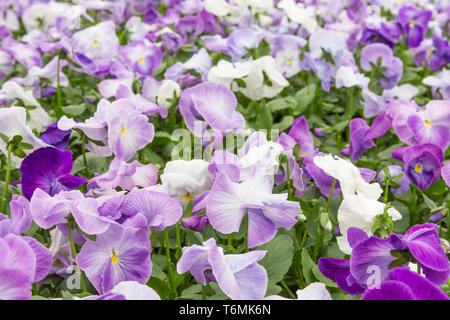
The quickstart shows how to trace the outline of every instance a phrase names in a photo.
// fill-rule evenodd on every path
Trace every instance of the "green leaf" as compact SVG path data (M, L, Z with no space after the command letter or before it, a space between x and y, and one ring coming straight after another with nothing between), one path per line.
M316 93L316 85L312 84L302 89L295 95L295 99L297 102L297 107L294 114L298 115L302 114L315 97Z
M86 109L86 104L79 104L77 105L69 105L61 108L66 115L74 116L78 116L82 114Z
M320 282L324 283L326 286L330 287L337 288L338 286L335 282L325 277L320 271L317 265L314 265L312 269L312 272L317 280Z
M259 129L265 129L270 130L272 126L273 122L273 118L272 114L269 109L266 105L263 105L260 110L260 112L257 118L257 122L256 122L258 130Z
M309 284L316 281L315 280L314 274L312 270L314 268L315 264L311 257L310 256L306 248L302 248L301 258L303 274L307 284Z
M155 290L161 298L162 299L168 299L170 295L171 291L170 287L166 282L161 280L161 279L155 277L151 277L147 283L147 287L148 286Z
M272 128L277 130L282 131L286 130L290 128L295 119L292 116L288 115L289 116L284 116L280 122L273 125Z
M61 293L63 300L73 300L73 299L72 295L68 292L64 290L62 290Z
M268 282L268 287L273 286L284 278L285 274L288 272L293 260L294 252L294 248L293 241L289 235L282 234L277 236L267 243L266 243L256 248L259 250L267 250L267 252L263 259L259 262L266 270L268 274L269 281Z
M90 152L89 152L85 154L87 163L87 166L91 172L101 173L105 172L108 168L108 164L106 159L103 157L98 156ZM85 166L84 162L83 155L79 155L74 162L74 167L73 165L72 173L74 174L85 171Z
M297 102L294 97L290 96L287 97L274 99L268 102L268 106L270 110L274 112L281 111L288 109L290 109L294 110L297 106Z

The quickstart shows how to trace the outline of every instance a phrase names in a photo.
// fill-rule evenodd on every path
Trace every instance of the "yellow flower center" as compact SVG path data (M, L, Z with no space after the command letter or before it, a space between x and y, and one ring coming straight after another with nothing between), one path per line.
M415 172L418 173L422 173L423 169L422 165L421 164L417 164L414 169L415 169Z
M432 55L433 54L433 50L428 50L427 53L428 55Z
M96 40L94 40L93 43L94 46L98 46L99 44L100 43Z
M188 195L186 195L182 198L187 202L191 201L192 199L192 197L191 196L187 194Z
M141 57L141 59L140 57L138 61L140 62L138 63L143 63L144 61L145 60Z
M112 254L111 262L114 264L118 262L118 258L117 254L113 251L113 256Z
M123 135L126 131L126 129L124 128L123 129L122 127L121 132Z
M412 21L409 22L409 27L411 28L415 26L415 23Z
M341 33L345 34L346 33L345 30L340 30Z
M430 126L432 124L427 120L424 121L424 122L426 126Z
M286 63L290 64L292 61L291 59L286 59Z

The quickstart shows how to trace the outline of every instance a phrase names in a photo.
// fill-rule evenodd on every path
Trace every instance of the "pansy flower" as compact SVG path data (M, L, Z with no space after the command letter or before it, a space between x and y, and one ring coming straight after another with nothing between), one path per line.
M22 191L24 196L29 200L38 187L52 196L63 190L71 190L81 186L85 183L86 178L78 177L70 174L73 166L72 152L68 150L64 151L51 147L47 147L36 150L24 159L21 165L20 170L22 174Z

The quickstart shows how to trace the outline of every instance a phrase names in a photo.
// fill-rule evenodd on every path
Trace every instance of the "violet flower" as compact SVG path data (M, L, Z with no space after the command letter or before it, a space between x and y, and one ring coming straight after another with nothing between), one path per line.
M260 171L255 169L253 175L241 183L235 183L223 172L217 177L209 194L206 209L206 213L209 221L213 228L220 232L227 234L239 231L241 223L245 215L248 214L248 227L247 231L248 235L247 240L249 249L270 241L274 237L279 226L288 230L297 222L296 217L300 209L299 202L287 201L287 194L272 194L272 188L269 179Z
M116 54L119 44L119 42L115 32L115 25L113 21L109 20L110 21L105 21L79 31L74 34L72 40L72 51L74 60L78 63L87 74L93 75L100 77L108 74L112 61Z
M206 285L205 271L211 270L214 278L219 286L225 294L234 300L258 300L264 298L266 293L268 280L266 270L260 265L256 263L264 257L266 251L258 250L242 254L229 254L225 255L222 248L217 246L214 237L202 243L203 246L195 245L183 248L183 254L177 265L177 273L182 274L189 270L193 277L203 285Z
M432 17L432 12L428 10L424 10L415 8L410 6L406 6L401 8L396 19L396 20L401 26L403 30L406 34L406 44L411 47L415 47L419 46L428 28L428 23Z
M432 143L440 147L445 151L450 143L450 101L440 100L432 100L426 105L425 109L411 115L407 119L407 124L413 133L418 143Z
M413 272L405 268L399 267L389 271L387 280L383 281L379 286L379 288L374 288L367 290L361 300L449 300L448 296L441 290L428 280Z
M206 130L208 125L213 129L220 134L229 130L241 130L245 128L245 119L239 112L235 111L237 104L237 100L233 92L223 85L210 82L198 84L194 87L184 90L181 95L179 105L180 111L183 116L187 126L196 136L209 138L210 134Z
M379 67L386 69L380 72L383 77L378 79L378 80L382 88L387 89L391 89L395 87L402 76L403 72L403 63L401 59L395 57L391 49L387 45L380 43L373 43L365 46L361 52L361 68L367 72L371 71L378 66L379 61L380 63Z
M160 48L143 40L139 40L125 46L119 47L118 50L121 55L125 60L130 69L137 73L142 75L151 76L154 70L155 70L161 65L162 59L162 54Z
M393 158L404 163L403 170L410 180L418 187L423 190L436 182L440 178L441 172L441 168L444 158L443 151L437 146L433 144L428 143L410 147L405 147L393 150L392 153Z
M20 168L22 175L22 190L24 197L30 200L35 190L39 188L43 190L52 196L63 190L71 190L81 186L85 183L86 178L78 177L70 174L73 166L72 155L72 151L64 151L50 147L38 149L26 157L23 161Z
M97 236L96 241L88 240L82 248L76 258L76 262L84 272L99 293L105 293L109 291L122 281L136 281L144 285L148 280L152 270L152 264L150 257L151 247L148 232L143 228L135 228L118 225L111 225L107 231Z
M71 135L71 130L62 130L58 129L57 124L57 122L51 124L46 127L46 131L44 132L40 135L40 139L46 143L55 147L59 149L65 149L69 143L70 133Z
M108 171L92 178L88 183L88 190L110 190L119 187L123 190L132 190L135 186L146 187L153 186L158 181L158 174L153 164L148 164L144 165L135 160L131 164L116 158L111 161Z
M157 230L162 230L169 226L173 225L179 221L183 214L183 208L176 200L163 193L145 190L139 190L130 193L125 196L120 212L124 217L131 218L137 214L141 214L146 218L148 227Z
M373 140L383 135L390 129L391 125L391 121L384 112L375 118L375 119L370 127L369 127L364 119L360 118L355 118L350 121L350 144L348 152L351 156L353 161L356 161L364 154L367 149L373 148L375 144Z

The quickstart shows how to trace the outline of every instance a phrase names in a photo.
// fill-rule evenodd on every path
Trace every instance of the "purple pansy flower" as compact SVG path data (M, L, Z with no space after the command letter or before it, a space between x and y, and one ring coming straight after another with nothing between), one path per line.
M120 160L128 161L136 152L144 147L153 140L154 132L154 127L148 120L147 116L138 111L134 103L128 99L119 99L110 104L108 110L104 109L106 121L108 128L108 143L111 150L116 156Z
M412 182L422 190L423 190L436 182L440 178L441 172L441 168L444 158L443 151L437 146L433 144L428 143L411 147L405 147L393 150L392 155L395 159L404 163L403 169L405 173Z
M388 131L391 126L391 121L384 112L375 118L375 119L370 127L369 127L364 119L360 118L355 118L350 121L350 145L348 151L349 155L351 155L353 161L357 161L365 152L368 149L372 148L376 145L373 140L383 135Z
M74 34L72 40L72 51L74 60L81 66L84 72L99 77L106 75L108 73L118 49L119 42L115 32L115 25L113 21L109 20L110 21L105 21L79 31Z
M197 136L209 138L209 134L206 130L208 125L216 131L222 133L228 130L239 130L245 128L245 119L239 112L235 111L237 104L237 100L233 92L225 86L217 83L208 82L199 84L194 87L189 88L183 91L181 95L179 105L180 111L184 118L187 127Z
M287 194L272 194L272 188L269 179L256 167L252 176L240 183L233 182L225 173L221 173L216 179L210 192L206 208L206 213L209 221L213 228L220 232L227 234L239 231L241 223L245 215L248 214L248 247L253 248L269 241L274 237L279 226L288 230L297 222L296 217L299 212L300 207L298 202L288 201Z
M72 151L64 151L51 147L38 149L26 157L22 162L20 170L22 174L22 192L26 199L30 200L34 192L38 187L52 196L63 190L71 190L81 186L85 183L86 178L78 177L70 174L73 166L72 155Z
M379 286L368 290L364 294L361 300L449 300L448 296L431 282L414 272L402 267L398 267L389 271L387 280L383 281Z
M126 227L119 225L111 225L107 231L97 236L96 241L88 240L82 248L76 258L76 262L85 273L90 281L99 293L105 293L109 291L122 281L133 280L143 284L147 282L150 276L152 268L152 264L150 257L151 247L148 232L143 228L138 228Z
M132 190L134 187L139 186L144 188L155 185L158 179L158 174L153 164L147 164L145 165L140 163L136 160L130 163L115 158L113 159L107 172L100 175L97 175L88 181L88 190L110 190L119 187L123 190Z
M156 230L162 230L169 226L173 225L179 221L183 213L183 209L179 202L166 194L158 192L145 190L137 190L126 195L121 209L121 214L126 217L132 217L139 213L145 216L147 220L147 226Z
M62 130L58 129L57 124L57 122L51 124L46 127L46 131L44 132L40 135L40 139L46 143L55 147L59 149L65 149L69 143L70 133L71 135L71 130Z
M350 260L345 260L330 258L319 258L319 269L326 277L335 281L341 289L350 294L360 294L364 292L366 288L372 289L373 285L372 280L383 281L388 278L390 266L398 258L391 253L394 252L408 252L419 263L423 270L426 277L433 283L441 285L447 281L450 275L450 264L442 247L437 231L435 230L438 226L430 224L412 226L404 235L392 234L386 239L381 239L374 236L368 237L366 233L360 229L352 227L348 229L347 235L350 246L353 248ZM378 279L373 278L374 269L377 273Z
M361 52L361 68L367 72L371 71L374 67L373 65L377 66L380 59L381 61L380 66L387 69L381 72L384 78L379 78L378 80L382 88L387 89L391 89L395 87L398 82L401 78L403 73L403 64L402 60L394 56L392 49L388 46L384 44L380 43L373 43L365 46Z
M445 63L445 59L440 56L436 51L435 45L431 39L427 39L422 42L420 46L415 50L414 63L418 66L422 66L423 63L425 65L423 66L431 71L435 71L441 68Z
M428 23L432 17L432 12L428 10L424 10L415 8L410 6L406 6L401 8L397 16L396 20L401 26L403 30L406 34L406 44L411 47L415 47L419 46L422 41L423 37L428 29Z
M392 234L386 239L380 239L374 236L361 240L353 249L350 261L350 269L353 276L361 283L368 284L371 273L367 268L371 266L378 266L381 280L386 279L390 265L396 258L391 253L392 250L408 250L411 254L421 266L425 275L429 280L437 285L442 285L447 281L450 275L450 264L443 248L437 230L436 232L437 225L427 223L422 225L416 225L410 228L404 235Z
M203 285L206 285L205 271L211 270L214 279L225 294L234 300L258 300L264 298L266 293L268 280L266 270L260 265L257 262L263 258L267 251L257 250L243 254L231 254L225 255L222 248L218 247L214 239L212 238L203 243L203 246L195 245L183 248L183 254L177 265L177 273L182 274L188 271Z
M450 101L440 100L433 100L426 105L425 109L411 115L407 119L407 124L414 134L414 136L419 143L432 143L440 147L445 151L450 143Z
M161 64L162 60L162 54L160 48L143 40L139 40L125 46L119 47L119 52L125 60L127 65L134 71L142 75L151 76L154 70L158 68Z

